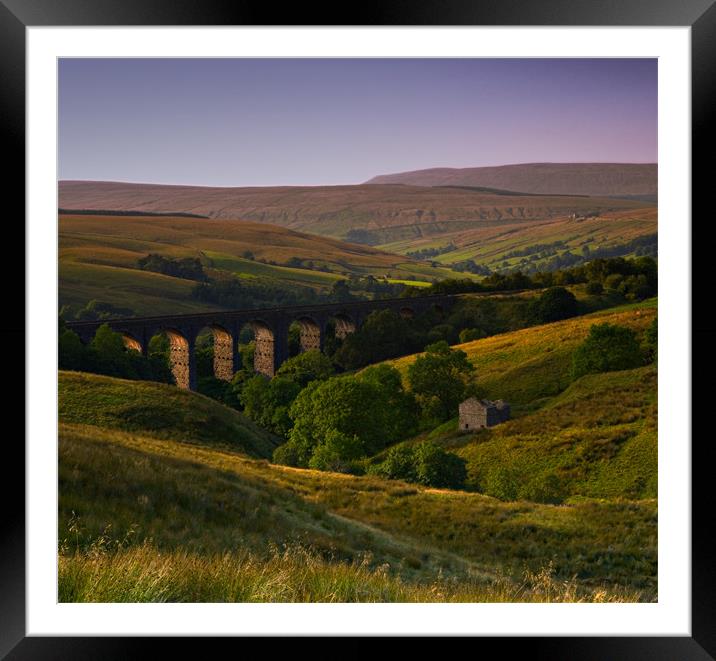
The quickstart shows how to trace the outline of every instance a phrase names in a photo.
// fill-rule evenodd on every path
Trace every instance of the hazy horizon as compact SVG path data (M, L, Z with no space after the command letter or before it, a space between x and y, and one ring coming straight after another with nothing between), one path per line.
M226 184L214 185L210 184L174 183L168 182L110 179L69 179L59 178L58 183L80 182L99 183L115 183L160 186L174 186L220 188L300 187L353 186L366 184L368 181L330 184L268 184L258 185ZM415 171L438 169L472 169L472 167L506 167L516 165L565 164L572 164L576 165L585 164L645 165L658 165L657 161L636 162L599 161L569 162L545 161L543 162L517 163L510 163L480 166L467 166L463 168L452 168L448 166L442 166L435 168L422 168ZM396 172L386 172L376 173L376 176L391 174L400 174L404 172L412 172L412 170ZM369 184L373 185L396 185L394 184Z
M75 58L59 60L59 180L221 187L356 185L379 175L437 168L467 168L542 163L657 163L657 61L653 59L401 59L356 58L336 59L208 59Z

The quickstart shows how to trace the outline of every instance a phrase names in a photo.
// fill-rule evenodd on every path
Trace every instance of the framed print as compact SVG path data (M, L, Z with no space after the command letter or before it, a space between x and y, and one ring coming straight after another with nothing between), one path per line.
M479 636L516 651L536 649L549 658L714 658L714 572L707 542L713 497L705 485L709 444L693 442L693 408L706 410L709 386L692 382L692 350L710 368L713 333L705 295L708 241L692 242L692 215L705 209L706 153L710 152L716 10L709 1L654 5L539 2L368 7L338 23L331 14L272 17L246 3L225 14L211 3L92 5L2 0L0 15L7 163L7 190L19 209L7 226L25 246L26 301L9 301L4 330L9 359L26 346L26 445L8 444L8 466L25 465L25 509L9 481L2 553L2 653L13 659L144 655L166 636Z

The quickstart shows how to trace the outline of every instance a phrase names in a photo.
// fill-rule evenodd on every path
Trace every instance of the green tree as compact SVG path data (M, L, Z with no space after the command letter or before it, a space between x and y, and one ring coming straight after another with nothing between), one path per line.
M277 376L288 378L299 384L301 387L305 387L308 383L314 380L325 380L334 374L333 364L329 358L317 349L312 349L299 354L285 361L281 366L277 372Z
M246 381L241 391L240 400L244 408L244 413L251 419L263 427L282 436L287 436L292 426L292 422L289 416L289 408L300 392L300 386L291 380L281 377L275 377L270 380L260 374Z
M390 358L410 353L418 348L417 339L410 322L391 310L372 311L360 329L346 337L334 356L336 363L346 369L354 369Z
M385 416L380 422L388 444L408 437L417 432L419 419L419 407L414 395L404 389L400 372L392 366L385 364L381 364L364 369L358 376L359 379L374 386L376 399L382 404L376 408L376 414Z
M575 296L569 291L562 287L551 287L542 293L539 298L535 300L531 306L531 312L535 319L542 323L547 323L572 317L577 314L577 302Z
M238 350L240 357L240 361L243 369L250 372L254 372L254 356L256 344L255 340L252 340L247 343L238 345Z
M402 480L413 482L417 481L415 462L415 450L413 446L403 443L391 447L388 451L385 460L377 467L375 472L387 478Z
M572 368L572 377L575 379L587 374L629 369L637 367L643 364L643 356L634 331L628 328L606 323L591 326L588 336L585 340L573 353Z
M346 302L354 300L356 299L351 293L346 280L337 280L332 287L330 295L332 301L339 302Z
M309 467L314 469L341 472L350 472L353 466L352 462L365 455L364 445L357 436L345 434L335 430L330 430L323 441L316 446L309 461Z
M78 335L64 326L64 322L60 320L59 334L58 339L58 365L59 369L66 370L83 371L88 370L89 362L87 354L87 350L82 343Z
M419 356L408 368L408 377L412 391L416 396L425 416L435 418L440 421L445 421L456 415L458 405L465 397L469 388L469 380L474 371L474 367L468 360L465 352L451 348L443 341L427 346L424 354Z
M383 448L387 441L384 428L385 422L388 415L387 404L382 400L378 391L371 383L348 376L331 378L325 381L314 381L301 391L289 411L294 424L289 435L289 441L293 447L300 466L307 466L315 448L327 438L329 433L336 432L348 437L357 437L361 443L365 454L372 454Z

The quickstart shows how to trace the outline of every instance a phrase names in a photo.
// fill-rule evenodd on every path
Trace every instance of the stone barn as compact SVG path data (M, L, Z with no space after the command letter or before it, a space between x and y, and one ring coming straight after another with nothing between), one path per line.
M462 402L459 406L459 431L466 432L493 426L502 422L504 422L510 418L510 407L508 403L503 400L499 400L493 401L472 397Z

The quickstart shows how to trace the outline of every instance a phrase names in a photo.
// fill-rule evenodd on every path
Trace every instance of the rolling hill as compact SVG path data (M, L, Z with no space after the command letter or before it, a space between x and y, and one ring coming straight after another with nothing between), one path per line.
M146 381L131 381L93 374L60 371L58 405L59 419L68 424L79 424L138 433L147 437L174 440L237 451L255 458L269 458L280 440L235 410L224 406L207 397L172 386Z
M488 167L462 168L436 168L381 175L372 178L365 184L402 184L412 186L461 186L490 187L525 193L625 197L637 197L654 201L657 195L657 164L601 163L530 163Z
M81 307L93 299L134 310L139 314L170 314L210 310L216 306L191 298L195 281L139 269L138 260L152 253L175 259L188 257L200 259L207 273L218 278L236 274L244 283L266 283L286 289L307 288L317 291L326 291L337 281L349 275L366 275L418 285L458 274L446 267L438 267L363 245L350 244L332 238L315 236L276 226L251 222L167 216L82 215L60 214L59 219L59 304Z
M644 202L597 197L553 195L527 195L523 193L488 191L457 187L431 187L393 184L341 186L230 188L80 181L60 181L59 186L59 207L68 210L94 209L192 213L218 219L238 219L281 226L323 236L345 238L352 229L377 233L372 243L381 244L408 238L420 238L474 227L488 221L543 220L577 214L601 213L644 207Z

